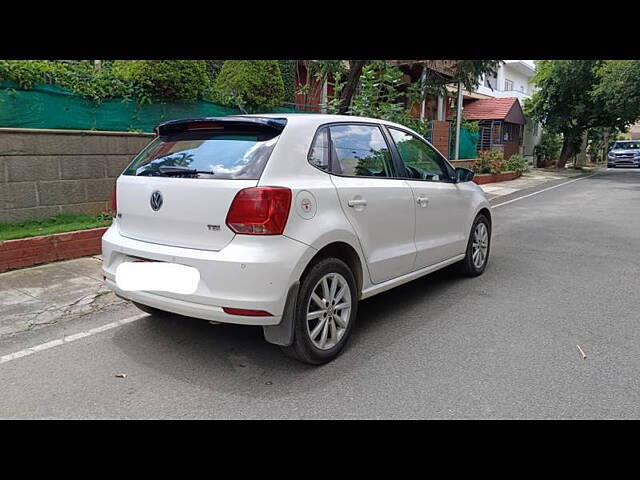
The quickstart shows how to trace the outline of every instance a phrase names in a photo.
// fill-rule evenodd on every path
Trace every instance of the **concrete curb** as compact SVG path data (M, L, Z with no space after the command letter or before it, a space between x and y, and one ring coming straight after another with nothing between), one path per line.
M9 240L0 242L0 273L11 270L60 260L64 260L99 254L101 253L101 238L108 227L96 228L13 240Z

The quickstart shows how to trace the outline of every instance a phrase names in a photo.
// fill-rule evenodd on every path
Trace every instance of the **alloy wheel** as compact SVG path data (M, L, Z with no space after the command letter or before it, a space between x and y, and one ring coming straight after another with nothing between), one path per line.
M487 256L488 246L488 230L486 224L481 222L477 224L474 233L472 245L472 260L476 269L479 269L483 266Z
M307 308L306 324L309 337L314 346L322 350L327 350L337 346L347 329L351 313L351 292L347 281L340 273L328 273L319 280L312 291Z

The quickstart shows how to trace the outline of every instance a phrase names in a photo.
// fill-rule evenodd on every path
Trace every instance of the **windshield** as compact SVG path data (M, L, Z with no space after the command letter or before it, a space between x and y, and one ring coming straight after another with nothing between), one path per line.
M640 149L640 141L638 142L616 142L612 149L615 149L625 150L628 149Z
M255 180L259 179L279 135L252 132L232 131L225 130L224 132L204 131L181 132L156 138L132 161L123 174L137 176L163 176L195 178L238 179ZM181 167L184 172L180 172Z

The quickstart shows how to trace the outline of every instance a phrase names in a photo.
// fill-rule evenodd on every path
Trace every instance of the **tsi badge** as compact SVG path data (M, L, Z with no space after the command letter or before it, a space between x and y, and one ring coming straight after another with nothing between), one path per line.
M296 195L295 206L296 211L301 218L307 219L311 219L315 216L317 209L317 203L315 198L311 192L303 190Z

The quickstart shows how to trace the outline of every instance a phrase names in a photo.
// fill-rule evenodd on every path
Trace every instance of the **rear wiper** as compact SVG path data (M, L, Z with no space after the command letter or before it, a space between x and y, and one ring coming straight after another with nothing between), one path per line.
M159 168L160 172L166 175L181 174L201 174L199 173L214 175L216 174L212 171L205 171L194 169L188 167L176 166L161 166Z

